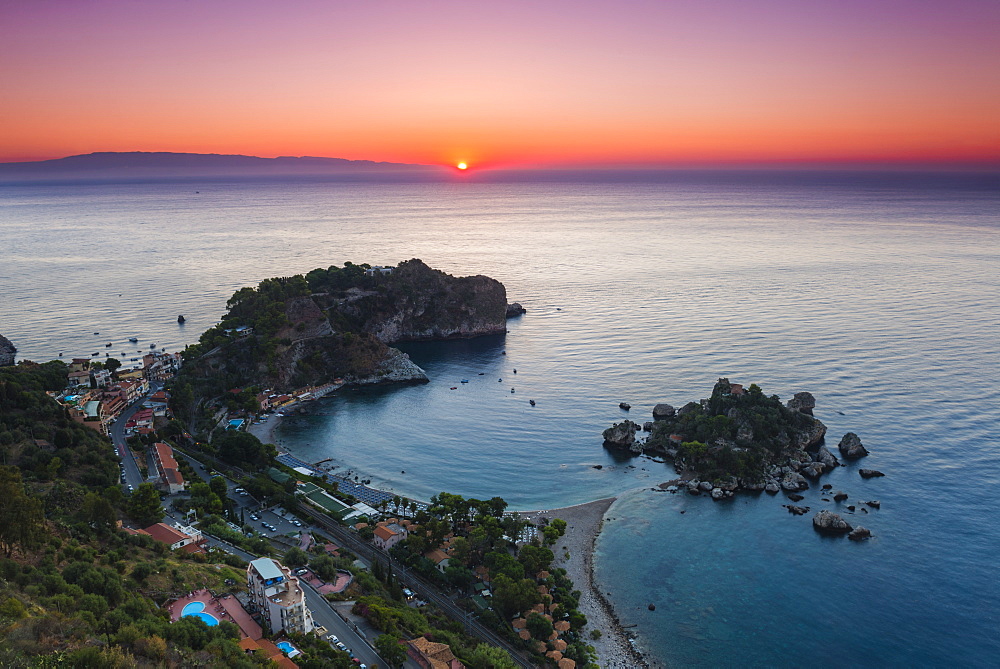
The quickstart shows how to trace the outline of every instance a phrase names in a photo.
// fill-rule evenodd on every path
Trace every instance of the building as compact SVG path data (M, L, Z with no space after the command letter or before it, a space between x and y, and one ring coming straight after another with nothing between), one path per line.
M271 558L261 557L250 562L247 569L247 585L251 605L261 617L265 628L274 633L283 630L287 633L307 634L313 630L314 626L311 613L306 604L305 593L297 578L292 575L291 570Z
M132 530L128 528L123 528L127 533L151 536L154 540L168 545L171 550L182 548L187 552L203 552L201 545L206 542L200 531L194 528L185 526L173 527L164 523L158 523L139 530Z
M154 464L158 480L157 487L168 494L175 494L185 489L186 485L170 446L162 442L156 442L150 450L151 458Z
M394 271L394 267L375 266L364 271L367 276L374 276L389 275Z
M374 532L373 541L374 545L384 551L388 551L394 546L408 536L407 529L396 523L387 524L379 523Z
M465 669L465 665L456 658L447 644L432 642L422 636L406 641L407 654L414 662L424 669Z

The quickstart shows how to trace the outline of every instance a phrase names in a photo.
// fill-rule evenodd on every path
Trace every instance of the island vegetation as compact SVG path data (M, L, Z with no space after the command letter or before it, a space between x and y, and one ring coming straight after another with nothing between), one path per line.
M715 496L729 496L737 489L777 491L782 488L791 491L808 488L807 479L815 479L841 463L823 444L827 427L812 415L816 402L809 392L798 393L785 404L777 395L768 395L755 383L745 388L723 377L715 384L711 396L698 402L690 402L678 409L666 404L658 404L654 410L654 420L642 426L628 420L616 424L603 432L607 447L669 457L684 479L705 482ZM858 437L849 432L841 444L841 454L853 458L854 451L845 450L845 442ZM636 439L638 432L648 432L648 439Z

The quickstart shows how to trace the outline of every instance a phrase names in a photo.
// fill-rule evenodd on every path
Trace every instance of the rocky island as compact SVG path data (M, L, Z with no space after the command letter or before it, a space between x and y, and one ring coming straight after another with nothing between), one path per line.
M679 409L667 404L657 404L653 411L653 421L641 426L629 420L614 425L603 432L606 447L627 450L636 455L644 453L669 457L690 490L710 493L715 498L729 497L738 489L795 492L809 488L809 482L841 464L823 443L828 428L812 415L816 400L807 392L798 393L784 405L776 395L767 396L755 383L746 388L723 377L715 385L710 398L688 403ZM855 433L847 433L841 441L840 452L846 459L868 455ZM635 439L640 430L650 433L646 440Z
M391 268L351 264L316 269L304 275L266 279L255 288L248 287L238 290L227 303L228 310L219 324L202 334L198 343L184 350L185 363L177 384L192 389L188 399L217 396L233 388L254 386L282 391L331 383L364 384L387 382L427 382L426 374L392 343L433 339L464 338L504 333L509 312L504 285L486 276L453 277L414 258Z

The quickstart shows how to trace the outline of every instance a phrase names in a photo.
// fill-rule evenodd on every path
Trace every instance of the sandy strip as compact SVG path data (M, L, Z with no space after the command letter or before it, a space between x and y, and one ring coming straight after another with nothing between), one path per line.
M606 668L631 669L642 667L649 668L649 663L635 648L606 597L595 587L592 560L595 541L603 524L604 516L616 498L608 498L574 506L543 511L522 512L523 517L533 523L544 517L550 520L559 518L567 522L567 533L552 547L556 556L553 566L565 568L568 576L582 594L578 609L586 616L588 623L585 634L586 641L596 649L600 666ZM597 640L590 639L589 630L598 629L603 635ZM568 551L569 558L564 557Z

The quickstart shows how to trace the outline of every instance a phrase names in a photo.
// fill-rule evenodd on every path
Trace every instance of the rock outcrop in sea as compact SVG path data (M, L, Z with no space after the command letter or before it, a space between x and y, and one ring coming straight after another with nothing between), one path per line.
M17 351L16 347L4 336L0 335L0 366L6 366L13 365L15 360L15 355Z
M838 445L838 448L842 456L847 459L855 459L869 455L869 453L862 443L858 435L852 432L848 432L842 438Z
M822 510L815 515L812 521L814 529L819 532L825 534L837 535L846 534L852 531L852 526L848 523L838 514L826 510Z

